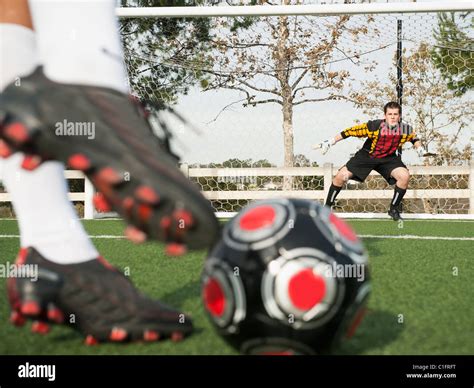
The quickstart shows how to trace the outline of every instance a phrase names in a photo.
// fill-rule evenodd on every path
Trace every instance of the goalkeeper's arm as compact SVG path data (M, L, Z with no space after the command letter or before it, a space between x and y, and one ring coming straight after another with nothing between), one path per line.
M426 149L424 148L420 140L419 139L415 139L412 143L418 156L421 158L427 153Z
M343 138L341 134L337 134L333 139L333 144L335 144L341 140L343 140Z
M421 158L427 153L426 149L423 146L420 140L415 134L416 133L412 133L410 136L410 139L409 139L413 146L418 156Z
M370 131L369 127L378 126L378 121L369 121L369 122L361 124L348 128L344 130L333 138L325 141L314 146L313 145L313 149L321 149L323 154L326 154L331 146L344 139L351 136L356 137L367 137Z

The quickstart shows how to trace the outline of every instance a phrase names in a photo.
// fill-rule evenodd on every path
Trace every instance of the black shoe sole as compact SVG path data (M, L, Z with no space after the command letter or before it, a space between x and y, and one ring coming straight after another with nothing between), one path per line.
M0 145L0 156L6 157L14 151L22 151L27 154L22 166L28 170L34 170L45 160L52 159L62 161L71 168L83 171L100 193L100 197L94 203L103 210L112 209L119 213L131 227L126 233L132 241L140 242L146 239L181 244L191 249L207 248L215 242L219 235L219 226L209 202L205 199L196 186L180 172L173 159L159 144L135 109L131 100L129 105L125 103L123 94L105 88L76 85L60 85L48 80L37 70L33 75L22 80L22 87L9 86L0 97L0 137L5 140ZM86 121L90 107L96 107L89 117L94 120L96 131L95 141L83 137L57 136L53 125L65 119L71 122ZM78 107L77 111L64 104L55 113L49 99L57 104L62 99ZM136 125L137 133L122 124L127 120ZM113 111L114 104L125 107L120 112ZM182 252L182 248L176 248L173 252ZM36 93L35 85L41 85Z

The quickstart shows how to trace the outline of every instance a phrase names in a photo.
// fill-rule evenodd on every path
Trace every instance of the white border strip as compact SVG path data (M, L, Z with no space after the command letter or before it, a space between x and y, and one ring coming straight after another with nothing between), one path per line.
M123 239L127 238L125 236L115 235L90 235L89 237L93 239ZM20 236L18 235L0 235L0 238L20 238Z
M424 214L402 214L403 220L450 220L465 221L463 220L474 221L474 214ZM367 219L388 220L392 220L387 214L383 213L336 213L337 217L348 219ZM215 214L217 218L221 219L232 218L238 214L237 212L216 212Z
M402 214L404 220L415 220L438 221L452 221L465 222L474 221L474 214L425 214L421 213L415 214ZM382 221L391 219L387 214L383 213L335 213L338 217L346 219ZM96 213L95 218L90 220L82 219L86 221L104 221L115 220L122 221L122 220L117 213L109 213L105 214L101 213ZM219 219L229 219L235 217L239 212L215 212L215 216ZM0 218L0 221L16 221L16 218Z
M328 4L306 5L256 6L216 6L170 7L128 7L116 9L117 16L121 18L164 17L174 18L183 17L250 16L272 16L295 15L325 15L348 14L371 14L394 13L440 12L470 11L474 10L474 1L436 1L438 2L408 3L379 3L357 4Z
M403 239L426 240L437 240L460 241L474 241L474 237L457 237L435 236L428 236L406 235L358 235L359 238L363 239L368 238L391 239ZM111 235L93 235L89 238L96 239L125 239L125 236ZM0 239L5 238L20 238L20 235L0 235Z
M407 235L358 235L359 238L363 239L368 238L391 239L404 239L427 240L438 240L459 241L474 241L474 237L457 237L435 236L427 236Z

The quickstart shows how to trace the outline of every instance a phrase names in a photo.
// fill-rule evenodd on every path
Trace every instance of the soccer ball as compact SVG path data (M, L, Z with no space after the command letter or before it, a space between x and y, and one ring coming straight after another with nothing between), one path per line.
M342 338L351 337L363 316L370 291L367 256L361 243L350 227L327 208L313 201L289 199L257 201L246 207L225 226L222 238L211 251L205 263L202 278L202 297L205 309L214 327L225 340L243 354L316 354L329 353Z

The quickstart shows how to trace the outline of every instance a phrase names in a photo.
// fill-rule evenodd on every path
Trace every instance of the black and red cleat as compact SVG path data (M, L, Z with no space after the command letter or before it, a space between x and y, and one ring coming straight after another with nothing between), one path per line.
M218 239L219 226L209 202L202 195L195 184L191 182L181 173L171 152L154 133L143 113L127 95L108 88L83 85L60 84L49 80L39 66L31 75L22 79L21 86L10 85L0 96L0 156L7 157L14 151L23 151L28 156L23 163L23 168L33 170L44 160L55 159L84 172L102 195L99 205L115 210L134 228L144 233L146 239L186 245L187 249L198 249L210 247ZM162 219L169 219L173 221L164 231Z
M400 213L400 208L395 206L390 206L390 208L388 212L388 214L394 221L398 221L403 220Z
M32 332L44 335L50 331L50 324L66 324L83 334L87 345L94 345L101 342L157 341L161 339L181 340L193 331L192 320L184 314L156 301L143 296L123 274L100 257L96 259L78 264L62 265L46 260L33 247L21 251L16 265L30 265L37 269L37 280L25 278L10 278L7 284L9 301L12 311L10 321L17 326L22 326L27 319L33 320Z

